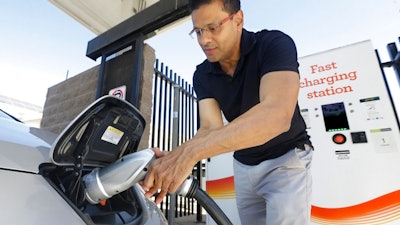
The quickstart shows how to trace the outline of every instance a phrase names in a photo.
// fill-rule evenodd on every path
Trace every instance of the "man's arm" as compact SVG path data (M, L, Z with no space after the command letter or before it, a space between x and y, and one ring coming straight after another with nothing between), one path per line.
M228 124L229 125L213 129L206 135L189 141L185 149L191 155L199 160L224 153L247 148L257 146L263 144L281 134L289 130L291 122L295 109L297 103L299 87L299 77L298 73L289 71L281 71L279 72L272 72L263 76L260 85L260 102L245 113Z
M222 120L218 103L212 99L206 99L199 102L201 128L195 137L176 148L164 157L157 159L152 165L150 170L143 183L144 189L147 189L146 197L153 196L160 188L162 193L157 197L156 202L160 202L167 192L174 193L191 171L193 167L198 161L224 153L256 146L263 144L284 132L290 128L291 121L297 102L299 87L299 77L298 73L289 71L280 71L266 74L261 78L260 87L260 103L256 105L239 117L225 126L222 125ZM217 110L219 113L219 118L209 115L217 115Z
M194 138L198 138L205 135L211 130L220 128L223 126L223 122L221 110L218 103L215 99L211 98L207 98L199 101L199 109L200 127L197 131Z

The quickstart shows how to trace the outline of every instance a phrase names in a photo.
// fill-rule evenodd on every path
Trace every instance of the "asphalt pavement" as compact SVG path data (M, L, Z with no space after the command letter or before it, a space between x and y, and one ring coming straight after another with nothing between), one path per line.
M204 215L202 216L202 220L201 222L197 222L197 216L198 215L194 214L193 215L181 217L179 218L175 218L174 224L169 224L172 225L205 225L206 223L206 216Z

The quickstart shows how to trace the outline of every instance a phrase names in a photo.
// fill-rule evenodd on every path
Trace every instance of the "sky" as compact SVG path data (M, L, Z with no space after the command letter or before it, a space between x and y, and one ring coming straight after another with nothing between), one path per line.
M97 36L46 0L14 0L2 2L2 12L0 16L0 26L1 30L0 41L2 45L0 53L0 94L43 106L48 88L68 78L76 75L98 64L100 60L94 61L85 56L88 41ZM394 42L399 45L400 29L400 0L299 0L242 0L242 8L244 12L244 26L247 30L254 31L265 29L275 29L283 31L293 38L297 47L299 57L305 56L316 53L366 40L371 40L373 47L379 51L382 61L388 61L389 57L386 48L386 44ZM146 41L150 46L154 48L158 59L191 84L191 77L196 65L203 61L205 57L195 39L191 38L188 34L192 27L190 17L186 21ZM395 89L400 89L395 79L389 78Z

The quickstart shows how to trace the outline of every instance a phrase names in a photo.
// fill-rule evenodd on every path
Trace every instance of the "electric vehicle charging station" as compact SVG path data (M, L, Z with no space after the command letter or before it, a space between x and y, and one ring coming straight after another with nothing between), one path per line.
M395 110L390 99L375 52L370 41L364 41L347 46L304 57L299 59L301 76L300 85L299 104L315 149L312 168L313 182L313 197L312 220L314 224L399 224L400 220L399 204L400 176L400 143L399 122L396 117Z
M299 58L300 82L299 105L315 150L312 165L313 185L312 208L311 218L313 224L400 224L400 165L400 140L399 123L390 97L374 50L370 41L364 41L350 45ZM206 189L210 196L219 204L221 208L234 224L240 224L236 207L232 165L232 154L225 154L211 159L207 164L207 176ZM207 224L214 224L211 219L207 219Z

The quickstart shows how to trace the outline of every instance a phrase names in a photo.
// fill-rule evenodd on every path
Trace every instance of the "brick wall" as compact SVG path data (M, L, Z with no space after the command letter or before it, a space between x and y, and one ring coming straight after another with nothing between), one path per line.
M100 66L96 66L49 88L48 89L47 95L43 111L43 117L41 123L41 128L51 131L58 134L83 110L95 100ZM144 45L144 54L142 80L141 89L140 110L146 121L146 127L139 146L139 149L149 148L149 130L151 118L152 100L152 84L154 73L155 54L154 49L147 45Z
M72 119L76 116L87 106L93 101L95 100L96 94L97 80L99 72L99 66L97 66L68 79L49 88L48 88L46 100L44 105L42 121L40 127L58 134L67 126Z

